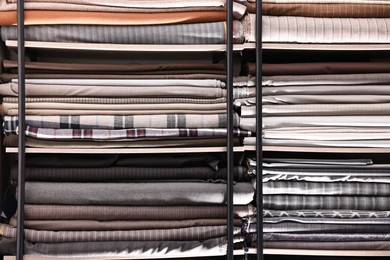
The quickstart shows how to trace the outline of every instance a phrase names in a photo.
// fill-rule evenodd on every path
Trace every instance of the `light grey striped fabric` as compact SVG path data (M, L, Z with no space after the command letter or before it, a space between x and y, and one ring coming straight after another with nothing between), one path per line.
M225 22L216 22L214 23L204 23L169 25L141 26L91 26L87 25L83 26L73 25L42 25L26 26L25 31L25 39L29 41L66 42L127 44L223 44L225 41ZM1 33L3 41L17 39L17 33L16 26L1 26ZM240 21L234 21L234 26L235 30L234 34L236 43L243 43L243 33Z
M273 194L283 194L306 195L350 195L365 196L363 195L372 196L390 196L390 184L381 183L349 182L334 182L330 183L324 182L308 182L286 181L272 181L263 183L263 193L268 195Z
M61 242L73 242L96 241L157 241L171 241L203 240L225 236L227 232L227 228L224 224L223 226L203 226L186 228L170 229L141 230L117 231L41 231L29 229L25 229L25 239L31 242L56 243ZM16 229L8 225L2 225L4 237L11 238L16 238ZM235 234L239 233L241 228L239 227L234 228Z
M283 42L306 43L390 43L390 18L325 18L298 17L290 16L263 16L263 36L262 40L265 42ZM253 33L248 38L253 39ZM253 17L249 23L253 23Z

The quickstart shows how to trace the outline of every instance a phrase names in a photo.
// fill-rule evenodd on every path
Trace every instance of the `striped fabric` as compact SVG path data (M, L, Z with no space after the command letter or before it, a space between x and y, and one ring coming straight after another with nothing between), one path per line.
M25 33L26 40L31 41L64 42L104 43L121 44L223 44L225 41L225 22L216 22L214 23L184 24L172 25L138 26L98 26L58 25L52 26L48 25L26 26ZM15 26L5 26L0 28L3 41L17 39L17 31ZM242 43L244 39L240 21L234 21L234 39L235 43Z
M223 226L203 226L186 228L170 229L140 230L123 231L43 231L39 230L25 229L25 238L30 242L58 243L59 242L73 242L96 241L119 241L123 240L136 241L167 241L174 240L172 241L203 240L225 236L227 232L227 228L224 224ZM0 226L0 234L8 238L16 238L16 228L4 224ZM235 234L239 233L241 228L239 227L234 228Z
M225 128L227 125L227 118L226 114L206 114L202 115L190 114L171 114L167 115L145 115L123 116L100 115L90 116L86 115L78 116L26 116L26 125L33 127L63 129L119 129L142 128ZM18 123L18 117L13 117L5 116L3 126L4 131L9 133L17 130ZM237 127L238 123L238 115L235 113L234 122L234 126Z

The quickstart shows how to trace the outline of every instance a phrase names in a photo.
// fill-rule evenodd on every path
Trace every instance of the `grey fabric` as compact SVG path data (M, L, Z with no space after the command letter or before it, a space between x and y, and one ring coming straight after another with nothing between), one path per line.
M317 177L315 174L310 175L310 174L306 175L302 174L286 173L272 174L268 174L263 177L263 182L276 181L293 181L311 182L334 183L376 183L381 183L390 184L390 176L376 176L374 177L369 174L367 175L359 175L351 176L343 174L337 175L321 175L321 172L317 172Z
M296 218L317 218L318 222L322 220L319 218L324 218L347 219L354 219L365 218L369 219L382 218L384 219L389 218L390 220L390 211L370 211L348 210L293 210L289 211L269 210L266 209L262 211L265 218L289 217Z
M309 233L364 233L389 233L390 229L390 225L384 224L385 225L371 224L335 224L320 224L322 223L315 224L311 224L291 222L284 222L280 223L272 223L274 224L264 223L263 226L263 231L268 233L273 232ZM251 225L250 229L255 230L256 225Z
M355 216L355 218L341 218L333 217L329 218L325 217L303 217L299 216L297 217L268 217L264 218L263 222L271 224L280 223L287 223L294 222L298 223L315 224L329 224L352 225L363 225L367 224L384 225L389 225L390 221L389 217L384 217L385 218L374 216L376 217L363 218L359 218ZM339 210L332 210L333 214L338 217L339 214ZM374 215L376 211L372 211L372 215ZM347 210L343 210L340 212L344 212ZM320 209L319 212L323 212ZM354 209L352 212L356 212ZM384 216L387 214L382 214ZM366 213L369 211L365 211Z
M363 241L390 241L390 233L336 233L338 234L326 233L303 234L299 233L264 233L264 241L308 241L331 242L340 242Z
M222 204L226 204L226 185L222 183L190 182L181 182L147 183L143 182L137 183L62 183L40 182L26 182L25 193L26 191L26 203L37 204L57 204L90 205L177 205ZM254 190L251 183L239 182L234 185L234 205L245 205L249 203L253 200Z
M264 246L266 248L274 248L281 249L279 248L290 249L302 249L325 250L368 250L366 251L375 250L390 250L390 241L370 241L348 242L337 242L339 243L331 242L310 242L306 241L302 242L300 241L296 242L292 241L265 241Z
M272 96L281 95L337 95L390 95L390 90L387 85L379 85L369 84L369 87L365 85L322 85L304 86L296 85L298 86L265 87L262 88L263 95L274 95ZM356 74L356 77L359 78L361 74ZM304 74L302 77L306 77Z
M266 105L273 105L277 104L281 105L304 104L313 104L312 109L316 108L316 104L338 104L334 107L340 107L341 111L342 112L348 108L355 107L361 110L364 106L355 104L362 103L373 103L375 104L367 105L364 107L376 109L378 111L383 111L384 114L388 109L388 104L379 105L374 103L389 103L390 101L390 95L374 95L370 94L362 95L335 95L330 93L326 95L285 95L267 96L263 96L262 103ZM301 110L310 108L310 106L291 106L292 110L300 108ZM319 108L318 114L320 113L328 107L324 106L324 108Z
M340 209L347 210L345 209L356 210L390 210L390 205L387 197L382 196L312 196L290 195L264 195L263 198L264 208L268 209L283 210L312 209Z

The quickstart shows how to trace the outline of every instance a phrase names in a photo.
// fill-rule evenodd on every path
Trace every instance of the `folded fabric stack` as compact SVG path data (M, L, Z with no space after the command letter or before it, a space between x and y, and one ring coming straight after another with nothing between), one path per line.
M347 43L390 43L390 1L354 0L265 0L262 2L263 20L263 41L273 43L324 43L328 44ZM255 14L249 14L245 19L243 23L246 41L255 42ZM257 1L251 0L248 2L255 2Z
M388 86L390 82L390 62L317 62L308 63L264 64L263 69L263 127L263 139L265 145L281 146L316 147L389 147L390 143L388 134L390 127L388 115L390 114L390 94ZM253 106L248 108L253 111ZM243 120L239 123L243 125Z
M203 254L218 255L225 254L227 242L226 203L226 164L223 160L224 155L212 154L190 154L186 155L65 155L61 156L53 155L42 156L38 155L28 155L26 161L27 167L25 172L26 182L25 229L26 253L32 255L70 256L125 255L196 255ZM242 218L252 215L255 209L250 204L253 199L254 191L247 168L236 164L234 168L234 201L235 209L234 230L237 246L242 242L241 230ZM1 234L4 240L14 240L16 235L16 217L8 224L1 225ZM17 169L16 164L11 173L11 179L17 184Z
M264 159L263 184L264 200L264 233L265 247L271 248L350 250L390 250L390 208L389 199L390 193L389 164L375 163L369 159L302 159L274 158L272 159ZM246 225L249 233L255 231L256 225Z

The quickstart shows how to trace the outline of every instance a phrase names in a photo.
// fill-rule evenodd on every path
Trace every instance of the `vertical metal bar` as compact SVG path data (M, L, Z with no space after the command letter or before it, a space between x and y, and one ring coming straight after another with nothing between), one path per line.
M257 89L256 94L256 131L257 135L256 142L256 184L257 218L257 260L264 260L263 249L263 199L262 178L262 174L263 170L262 163L263 152L262 145L262 61L262 1L258 0L256 7L256 76L256 85Z
M233 190L234 188L233 183L234 181L233 176L234 156L233 152L234 144L233 127L234 123L233 112L233 0L227 0L227 108L228 118L227 122L228 124L227 149L227 164L228 169L227 174L227 198L228 210L227 214L228 218L228 232L227 236L228 240L227 255L228 260L234 260L234 251L233 240L234 236L233 229L234 226L233 221L234 217L233 194Z
M24 27L24 0L17 0L18 7L17 14L18 22L17 20L18 40L18 110L18 188L17 197L18 201L17 216L17 260L23 260L24 250L24 210L25 188L24 169L25 171L25 50Z

